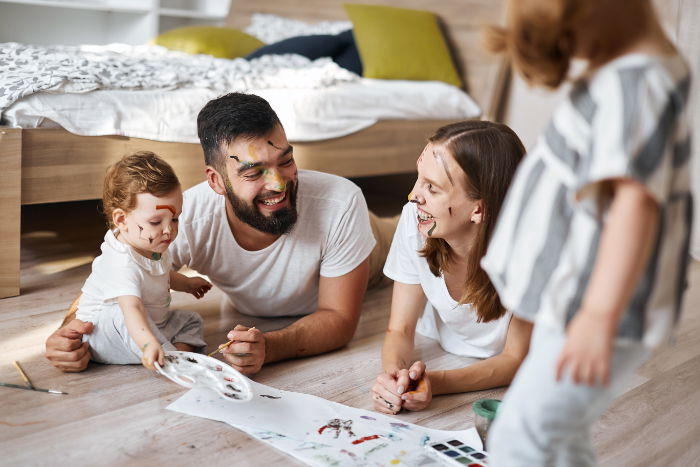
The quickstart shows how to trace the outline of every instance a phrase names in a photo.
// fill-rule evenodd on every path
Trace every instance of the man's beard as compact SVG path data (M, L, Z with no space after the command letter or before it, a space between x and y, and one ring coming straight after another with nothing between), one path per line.
M262 213L257 205L256 201L261 198L270 196L272 192L265 193L256 197L250 205L235 195L231 185L230 180L227 176L224 183L226 191L227 197L232 207L235 216L243 222L260 231L274 235L281 235L289 232L297 221L296 201L297 187L298 182L288 182L287 187L286 194L289 198L289 206L275 211L270 216L266 216Z

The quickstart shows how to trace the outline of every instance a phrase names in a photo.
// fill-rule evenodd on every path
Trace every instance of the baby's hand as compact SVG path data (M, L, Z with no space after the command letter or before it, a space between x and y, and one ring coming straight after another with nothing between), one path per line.
M154 370L154 362L157 361L161 367L164 365L164 352L161 345L155 341L150 341L145 344L142 348L143 354L141 360L143 366L150 370Z
M200 277L192 277L188 278L187 285L187 292L193 295L195 298L200 299L212 288L212 284L206 280Z

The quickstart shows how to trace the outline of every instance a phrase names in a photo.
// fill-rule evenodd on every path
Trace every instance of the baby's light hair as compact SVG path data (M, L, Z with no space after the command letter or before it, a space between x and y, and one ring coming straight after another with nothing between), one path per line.
M158 197L168 195L181 185L171 166L155 153L147 151L141 151L126 156L108 168L104 181L102 201L103 205L103 211L110 229L115 227L112 219L113 213L116 209L121 209L128 213L136 207L136 196L141 193L148 193Z

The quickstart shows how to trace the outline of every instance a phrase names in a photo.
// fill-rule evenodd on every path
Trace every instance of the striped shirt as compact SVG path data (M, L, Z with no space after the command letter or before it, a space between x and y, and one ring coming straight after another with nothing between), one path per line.
M606 208L599 212L603 195L600 182L616 178L634 179L643 185L659 206L658 234L647 266L620 321L618 337L641 341L652 348L667 340L679 315L687 274L692 213L692 199L690 191L690 142L687 106L690 80L687 66L680 56L664 57L630 54L611 61L589 77L578 81L566 99L556 110L548 126L519 167L506 199L486 256L481 262L499 293L503 305L525 319L562 331L580 307L593 268L606 215Z

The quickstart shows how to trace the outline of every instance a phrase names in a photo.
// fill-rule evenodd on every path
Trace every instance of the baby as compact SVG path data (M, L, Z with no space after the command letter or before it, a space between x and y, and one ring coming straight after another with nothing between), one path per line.
M203 339L202 319L197 313L170 309L171 289L190 293L199 299L211 288L211 283L199 277L190 278L171 270L171 262L168 248L178 234L178 217L181 213L183 200L179 181L171 166L152 152L140 152L124 157L108 169L103 187L103 208L110 230L106 233L101 248L102 254L93 261L92 272L84 284L77 311L77 318L94 323L93 333L82 336L89 343L93 361L114 364L133 364L141 362L146 368L153 369L155 360L163 365L164 350L201 351L206 344Z

